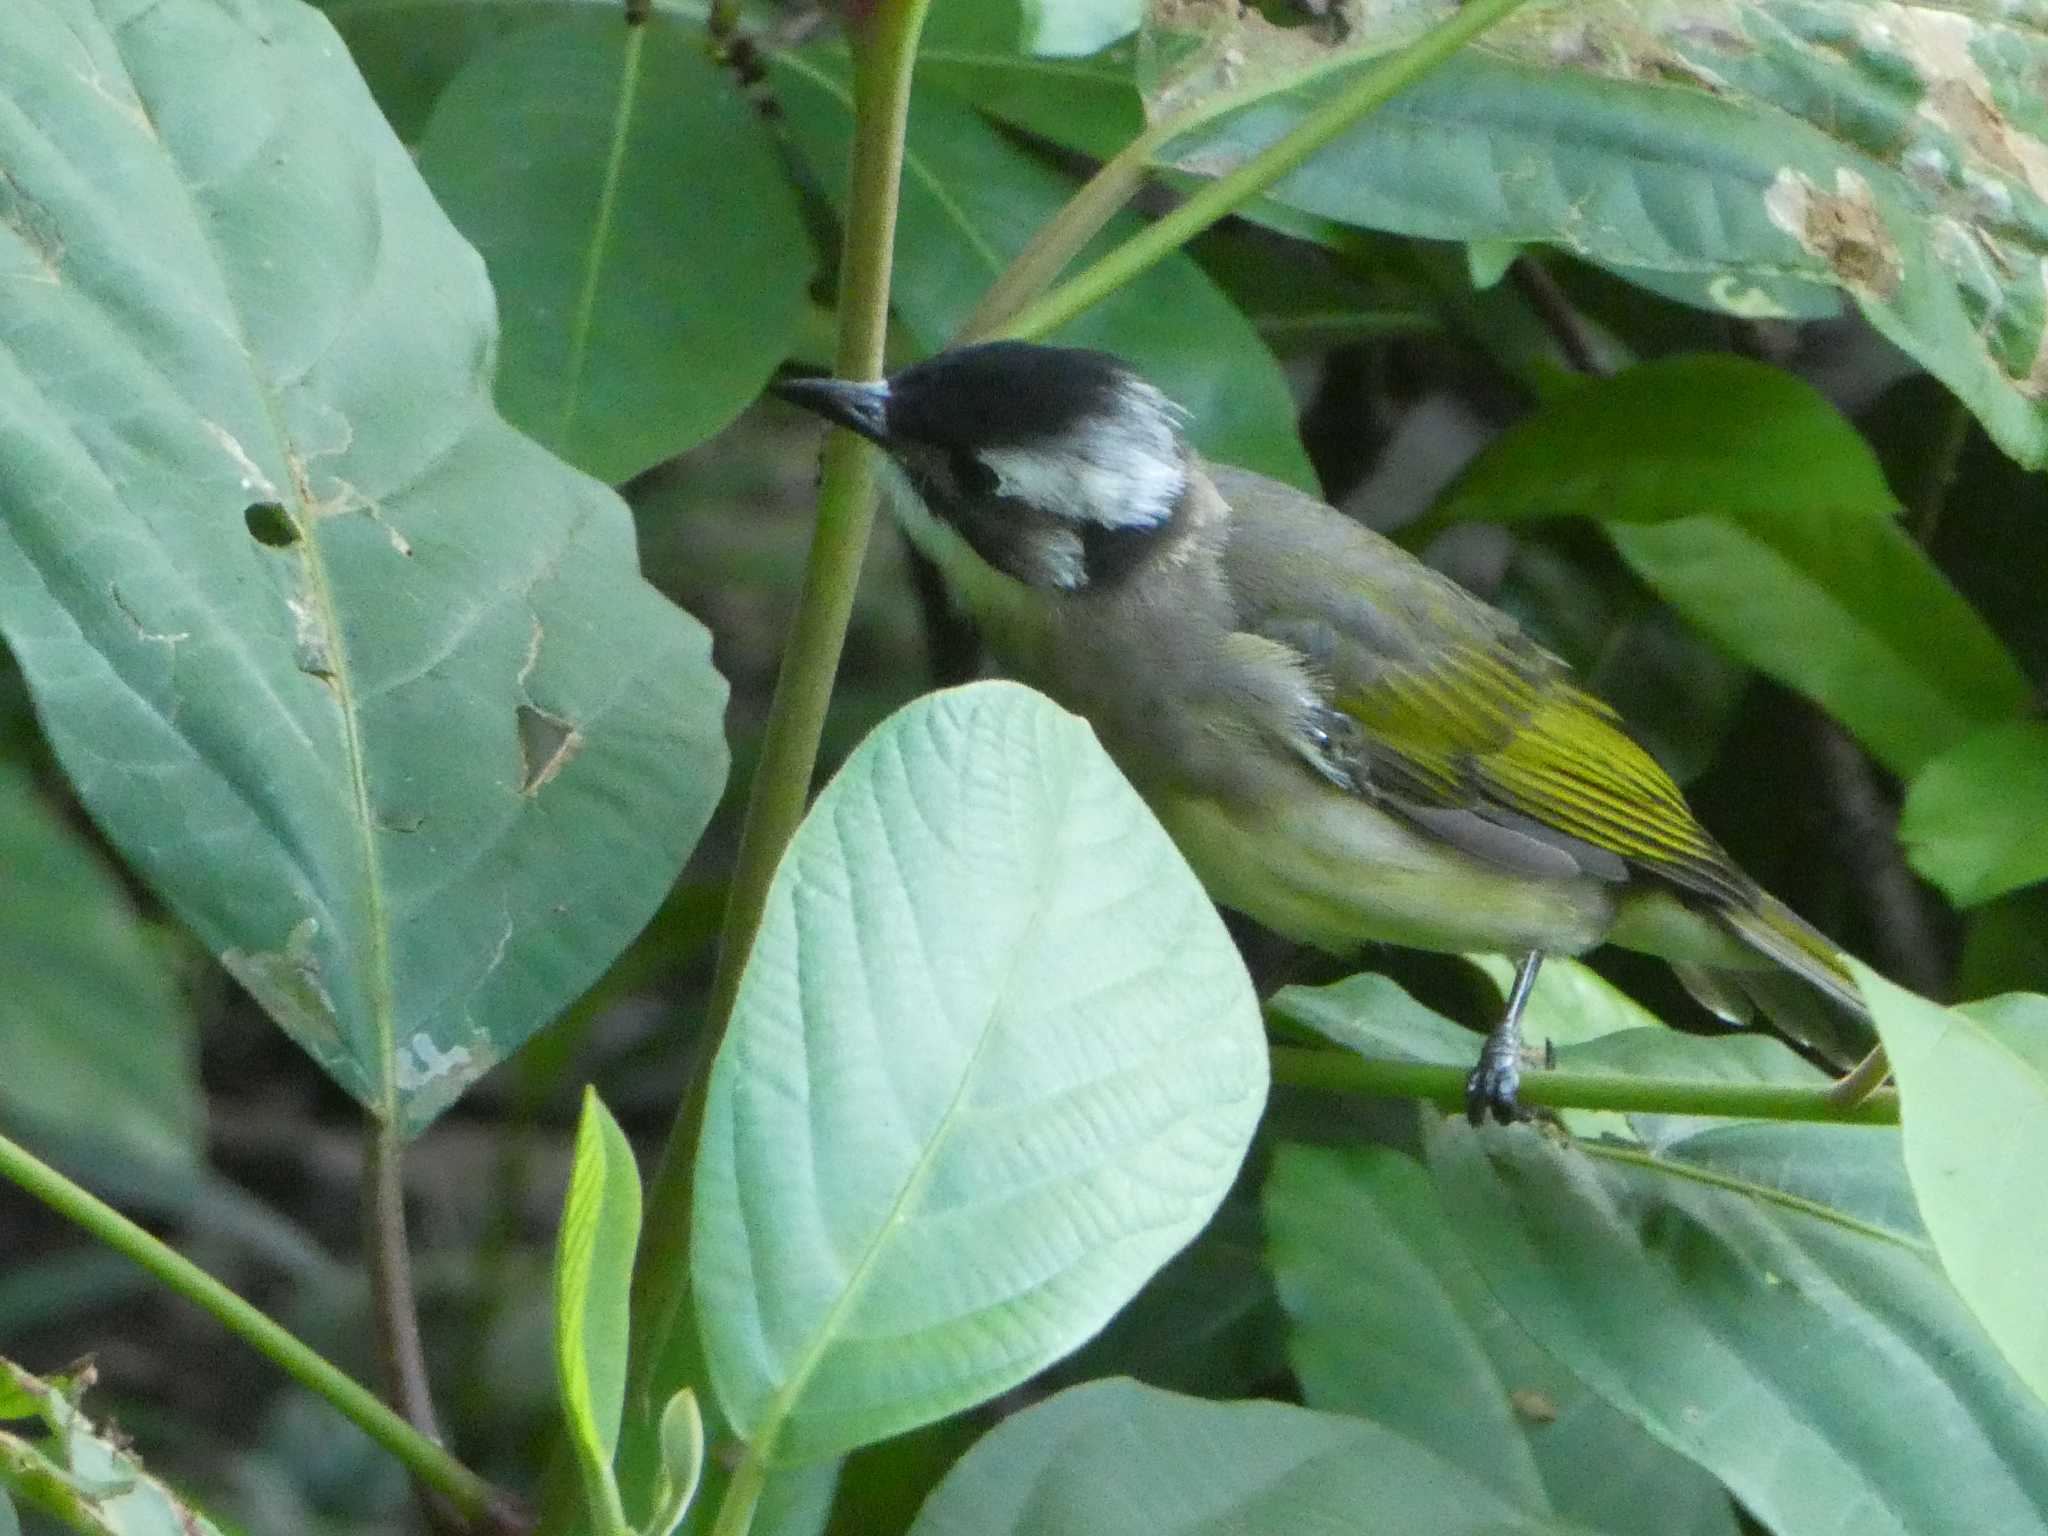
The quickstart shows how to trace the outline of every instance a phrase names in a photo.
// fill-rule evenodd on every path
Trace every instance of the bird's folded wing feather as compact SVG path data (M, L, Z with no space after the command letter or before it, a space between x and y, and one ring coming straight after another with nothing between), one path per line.
M1625 731L1611 707L1574 686L1565 664L1529 640L1513 622L1367 529L1265 477L1219 467L1213 474L1234 512L1224 564L1243 628L1289 646L1303 657L1332 710L1355 727L1361 784L1423 827L1481 856L1501 857L1504 832L1571 853L1581 873L1623 879L1632 867L1720 901L1748 904L1754 889L1694 818L1670 777Z

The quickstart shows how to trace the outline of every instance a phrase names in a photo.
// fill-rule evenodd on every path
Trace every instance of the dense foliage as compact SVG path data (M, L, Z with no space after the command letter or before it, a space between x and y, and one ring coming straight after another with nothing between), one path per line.
M2048 28L2036 7L1758 0L1713 7L1197 0L712 0L8 0L0 18L0 1178L0 1532L503 1530L1002 1536L1329 1530L1711 1536L2048 1532L2048 571ZM784 364L867 374L998 332L1113 350L1180 401L1202 452L1314 489L1505 607L1622 712L1746 868L1851 951L1897 1084L1850 1108L1792 1047L1712 1021L1660 968L1607 952L1547 965L1528 1013L1544 1124L1474 1130L1449 1108L1510 976L1505 961L1376 951L1339 968L1222 916L1084 724L1018 684L978 680L975 644L872 509L868 450L839 433L813 499L816 431L758 395Z

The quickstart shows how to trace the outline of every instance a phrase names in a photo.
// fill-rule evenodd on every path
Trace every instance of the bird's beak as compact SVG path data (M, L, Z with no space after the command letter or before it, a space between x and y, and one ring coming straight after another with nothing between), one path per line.
M886 412L889 393L887 381L864 382L822 377L781 379L770 384L769 392L781 399L815 413L878 444L886 444Z

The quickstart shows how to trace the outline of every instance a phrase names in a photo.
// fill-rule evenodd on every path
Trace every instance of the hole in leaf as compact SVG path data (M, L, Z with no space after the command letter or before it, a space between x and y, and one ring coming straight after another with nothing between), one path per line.
M245 522L252 537L265 546L275 548L290 548L299 541L300 535L298 528L282 505L274 502L257 502L245 509Z
M529 705L521 704L516 711L523 766L521 793L533 795L566 766L583 744L581 735L570 723Z

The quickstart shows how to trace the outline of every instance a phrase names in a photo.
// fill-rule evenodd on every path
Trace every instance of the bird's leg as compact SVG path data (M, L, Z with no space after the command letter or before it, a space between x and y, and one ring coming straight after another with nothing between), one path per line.
M1518 965L1502 1020L1484 1041L1478 1063L1466 1081L1466 1108L1468 1120L1477 1127L1490 1115L1504 1125L1527 1117L1518 1097L1522 1043L1521 1018L1544 957L1541 951L1530 951Z

